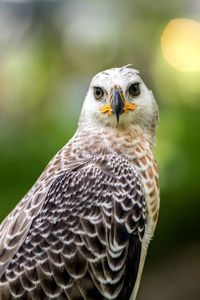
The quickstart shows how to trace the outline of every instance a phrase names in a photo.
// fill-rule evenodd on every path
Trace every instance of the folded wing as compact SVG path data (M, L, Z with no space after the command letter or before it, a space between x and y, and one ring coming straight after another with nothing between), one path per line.
M10 241L19 247L12 257L6 255L9 247L0 249L5 257L10 257L2 273L0 280L0 296L6 299L20 299L71 299L129 299L137 277L141 251L141 244L145 229L145 216L146 204L140 180L130 163L124 157L112 155L105 155L86 164L60 175L52 184L38 213L32 221L23 241L18 245L18 237L26 227L26 217L22 214L13 227L14 233L14 239Z

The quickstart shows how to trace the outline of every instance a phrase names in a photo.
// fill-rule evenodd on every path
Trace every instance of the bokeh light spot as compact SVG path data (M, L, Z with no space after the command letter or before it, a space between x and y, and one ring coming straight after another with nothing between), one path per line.
M181 19L175 19L171 20L165 28L161 36L161 44L162 52L164 57L168 62L170 64L177 69L181 71L189 72L194 71L200 71L200 23L196 21L189 19L179 18Z

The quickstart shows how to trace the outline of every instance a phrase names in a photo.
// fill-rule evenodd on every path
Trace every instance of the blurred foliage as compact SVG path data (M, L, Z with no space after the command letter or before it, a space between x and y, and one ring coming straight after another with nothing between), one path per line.
M151 263L164 259L166 253L173 252L175 248L200 242L199 210L200 206L199 177L200 161L199 157L200 139L199 133L200 123L200 95L199 72L181 72L170 66L161 54L160 37L165 27L171 19L182 17L199 20L199 1L150 1L144 0L138 1L70 1L25 1L16 3L7 1L0 3L0 150L0 175L1 205L0 216L1 220L9 213L34 183L50 159L72 136L76 129L82 103L92 76L103 69L132 63L134 68L139 69L144 80L153 92L159 105L160 117L155 154L160 169L161 207L156 236L150 248Z

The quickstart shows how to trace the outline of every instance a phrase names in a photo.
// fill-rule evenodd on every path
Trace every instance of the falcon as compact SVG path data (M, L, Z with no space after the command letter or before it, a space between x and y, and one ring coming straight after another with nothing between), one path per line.
M112 68L99 73L93 77L84 102L77 131L70 141L55 155L31 189L2 223L0 229L0 299L4 300L13 299L67 299L71 300L136 299L137 294L148 246L155 229L158 215L159 203L158 169L152 152L155 142L155 137L158 118L158 109L152 93L143 82L137 70L128 67Z

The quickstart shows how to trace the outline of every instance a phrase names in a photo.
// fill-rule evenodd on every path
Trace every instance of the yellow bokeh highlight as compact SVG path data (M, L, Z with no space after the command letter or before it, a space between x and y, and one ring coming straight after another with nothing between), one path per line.
M180 71L190 72L195 71L200 71L200 23L190 19L180 18L171 20L165 28L161 36L161 44L162 52L164 57L168 62L170 64L174 67Z

